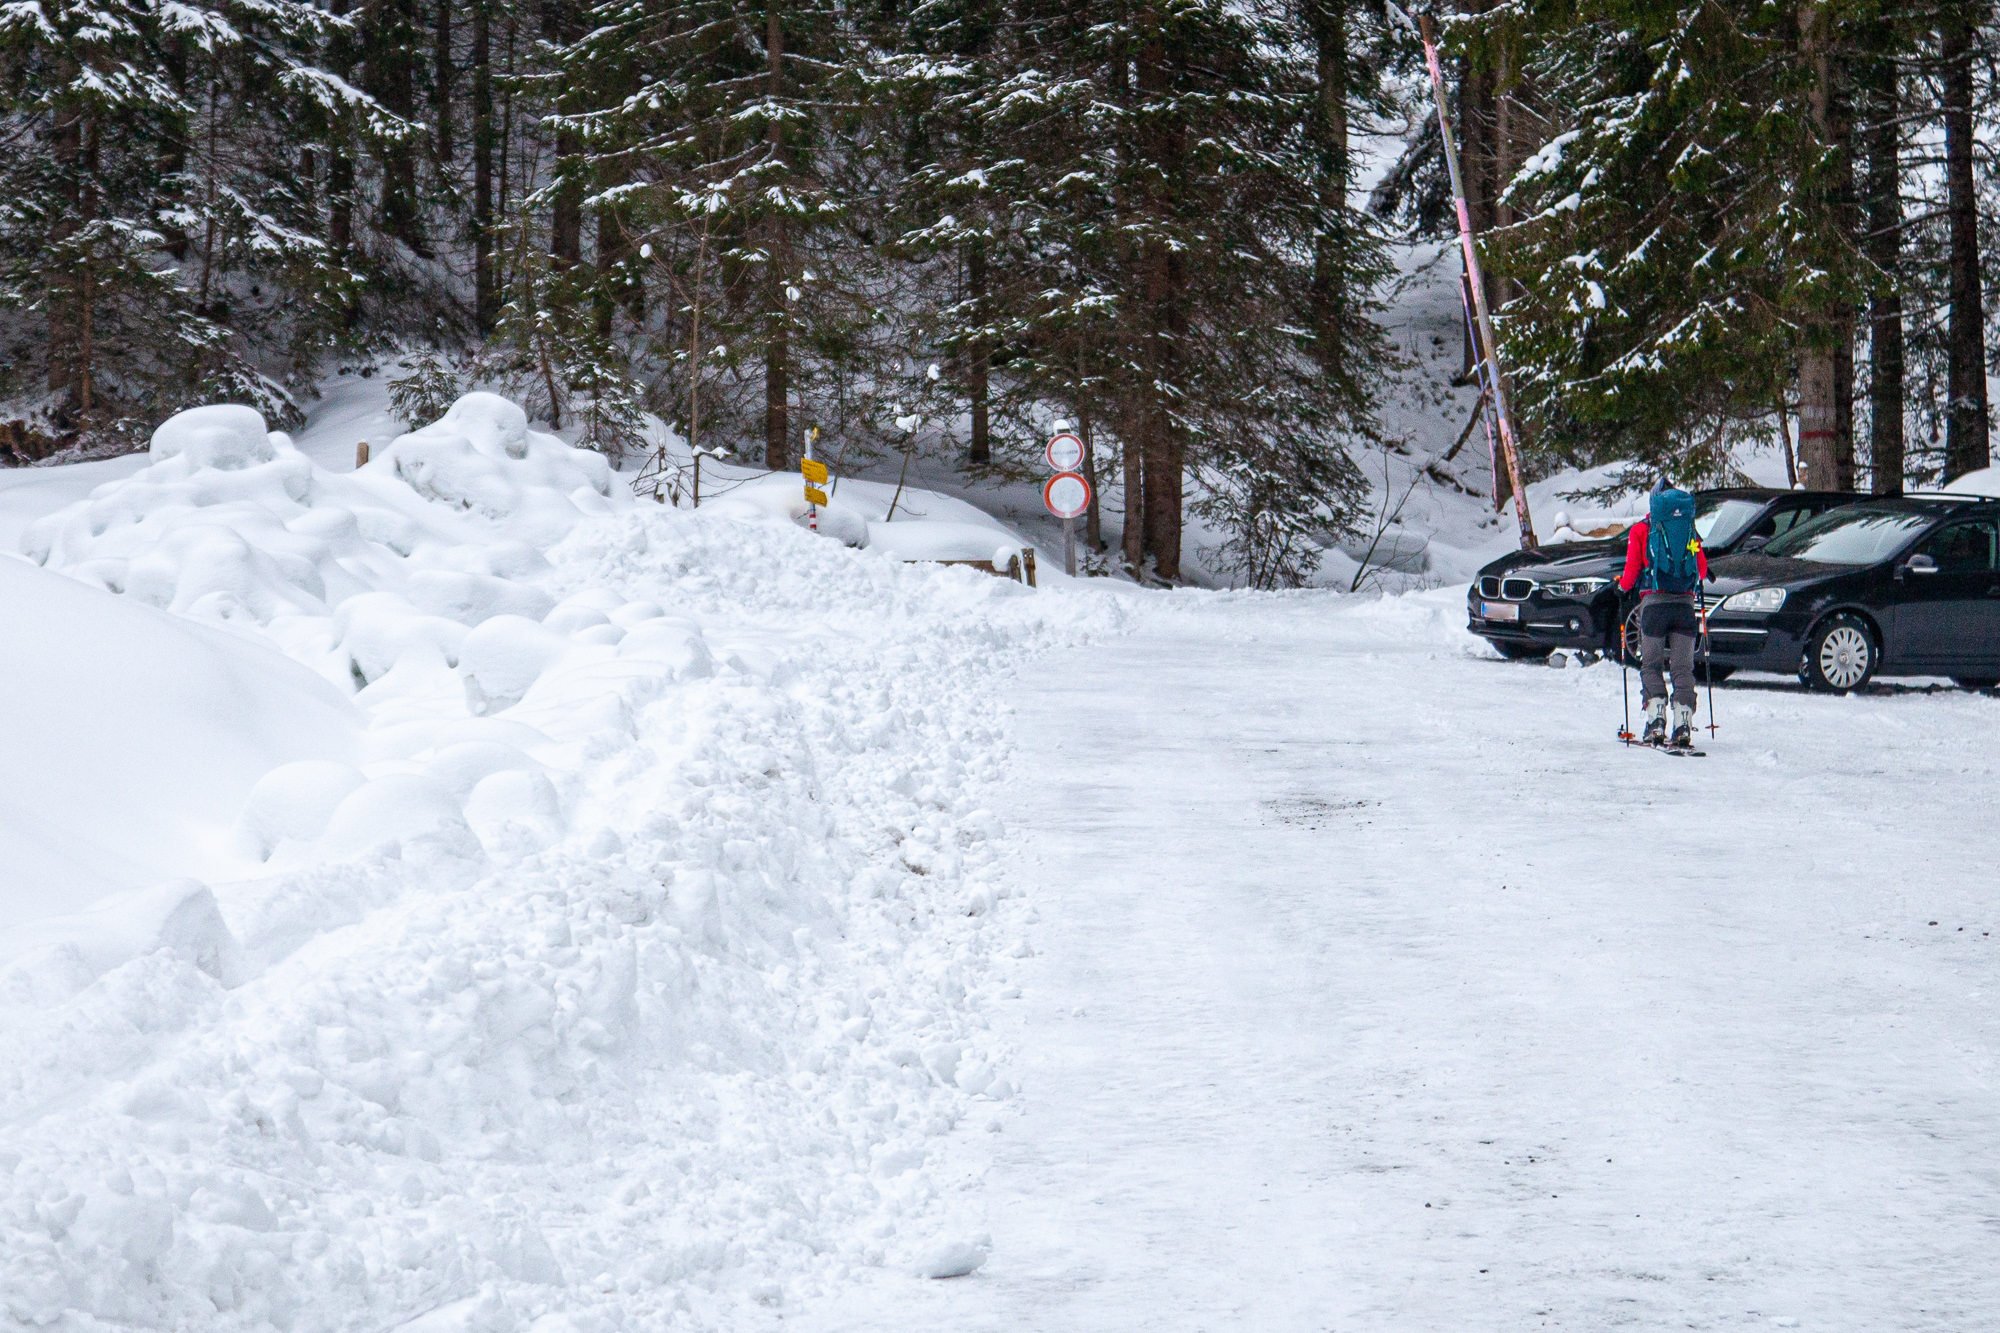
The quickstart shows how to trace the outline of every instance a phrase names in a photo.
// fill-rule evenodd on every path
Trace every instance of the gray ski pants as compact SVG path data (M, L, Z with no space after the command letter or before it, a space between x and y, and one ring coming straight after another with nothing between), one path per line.
M1672 671L1672 704L1694 708L1697 698L1693 667L1698 629L1693 594L1651 593L1643 596L1640 613L1642 699L1649 700L1667 695L1666 670Z

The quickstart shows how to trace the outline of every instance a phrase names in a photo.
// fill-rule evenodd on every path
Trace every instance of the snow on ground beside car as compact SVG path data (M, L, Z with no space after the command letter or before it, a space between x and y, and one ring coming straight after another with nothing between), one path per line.
M1030 590L984 574L905 564L776 522L629 502L598 459L531 430L512 405L475 395L352 473L331 472L241 409L205 409L165 424L144 467L30 526L24 545L85 609L64 613L96 635L110 610L183 629L228 664L249 653L354 726L352 753L275 754L233 818L222 872L121 896L113 916L73 913L16 927L0 967L0 1316L31 1327L559 1330L761 1323L872 1265L908 1274L970 1268L984 1249L937 1172L938 1144L1010 1113L1009 1050L986 1036L1020 946L1017 888L998 871L1006 830L989 811L1008 756L1000 683L1027 651L1117 629L1117 599ZM183 718L223 734L264 707L254 690L231 697L228 717ZM119 755L77 752L71 775L102 774Z

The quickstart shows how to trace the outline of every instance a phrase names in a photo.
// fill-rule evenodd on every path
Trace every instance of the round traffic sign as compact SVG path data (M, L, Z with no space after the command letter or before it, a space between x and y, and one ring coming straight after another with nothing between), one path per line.
M1046 461L1053 472L1072 472L1082 463L1084 456L1084 444L1078 436L1065 431L1056 434L1049 441L1045 451Z
M1091 498L1090 488L1085 478L1075 472L1061 471L1049 479L1044 488L1045 505L1054 516L1066 519L1074 518L1086 512Z

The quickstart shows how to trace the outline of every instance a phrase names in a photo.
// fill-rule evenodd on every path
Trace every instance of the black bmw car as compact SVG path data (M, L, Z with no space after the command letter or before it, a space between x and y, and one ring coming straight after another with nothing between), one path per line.
M1469 628L1510 658L1542 658L1557 648L1616 651L1620 626L1636 601L1636 595L1621 595L1615 585L1624 565L1627 542L1623 534L1608 540L1567 543L1512 553L1486 565L1468 591ZM1815 492L1757 488L1723 488L1697 492L1696 529L1711 559L1757 547L1830 510L1867 498L1852 492ZM1717 676L1723 674L1722 659L1718 657Z
M2000 539L2000 500L1937 495L1861 501L1797 526L1758 549L1712 562L1707 594L1712 661L1718 666L1795 674L1813 688L1843 692L1861 687L1876 675L1938 675L1972 689L2000 684Z

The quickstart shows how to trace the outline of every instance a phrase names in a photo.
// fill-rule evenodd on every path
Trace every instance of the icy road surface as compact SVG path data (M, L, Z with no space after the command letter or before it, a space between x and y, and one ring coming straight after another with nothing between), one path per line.
M1128 638L1039 660L1015 692L1023 776L1009 820L1027 831L1027 880L1041 917L1017 1006L1023 1112L964 1151L964 1186L992 1230L994 1258L974 1277L914 1287L895 1277L789 1326L825 1330L1112 1330L1991 1329L2000 1325L1990 1263L2000 1251L2000 1117L1995 1116L1993 733L2000 702L1949 692L1814 699L1772 679L1717 691L1723 727L1706 760L1676 760L1616 746L1620 677L1614 666L1562 671L1478 658L1454 592L1369 604L1320 598L1201 600Z

